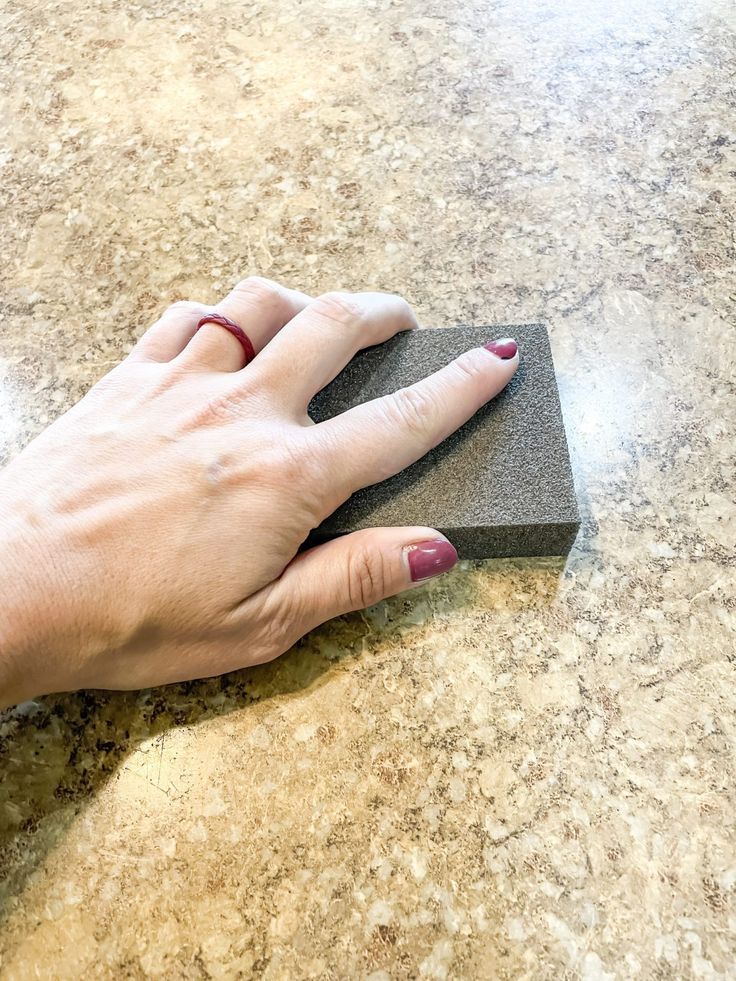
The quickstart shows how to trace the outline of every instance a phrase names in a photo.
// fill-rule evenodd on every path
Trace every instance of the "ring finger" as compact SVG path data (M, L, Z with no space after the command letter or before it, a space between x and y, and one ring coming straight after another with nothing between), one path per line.
M240 326L250 340L256 353L262 350L280 330L311 302L311 297L299 291L287 288L271 280L255 276L240 281L228 295L200 316L208 312L221 314ZM206 323L197 331L175 360L195 370L235 372L245 365L245 355L242 345L228 330L217 324Z

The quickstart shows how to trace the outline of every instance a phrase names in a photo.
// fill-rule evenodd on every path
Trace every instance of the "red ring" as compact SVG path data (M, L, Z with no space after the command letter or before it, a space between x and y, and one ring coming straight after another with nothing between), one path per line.
M205 323L214 323L223 327L231 333L240 343L245 353L246 361L246 365L255 358L255 351L252 343L240 326L222 314L216 313L212 313L206 315L199 320L195 329L195 334Z

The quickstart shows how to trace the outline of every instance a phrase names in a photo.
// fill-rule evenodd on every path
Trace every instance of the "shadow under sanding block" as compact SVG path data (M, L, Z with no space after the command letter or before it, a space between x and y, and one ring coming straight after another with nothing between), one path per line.
M419 381L466 350L502 336L513 336L519 344L520 367L508 387L456 432L408 468L382 482L358 491L310 534L305 545L313 545L356 530L374 526L429 526L440 531L454 544L461 558L517 557L568 554L579 528L579 517L559 397L547 331L543 324L419 329L400 333L385 343L360 351L333 382L313 399L309 413L317 423L359 404Z

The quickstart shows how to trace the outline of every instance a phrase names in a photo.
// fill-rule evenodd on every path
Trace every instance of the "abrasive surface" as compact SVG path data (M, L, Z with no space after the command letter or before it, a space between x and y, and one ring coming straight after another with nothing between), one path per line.
M520 347L520 367L508 387L453 435L408 468L383 482L359 490L309 535L308 545L370 526L427 525L438 529L452 541L462 558L478 558L567 554L579 529L579 516L549 339L544 324L421 329L402 333L385 343L361 351L329 386L317 395L310 405L310 414L317 423L359 404L417 382L467 349L499 337L514 336Z

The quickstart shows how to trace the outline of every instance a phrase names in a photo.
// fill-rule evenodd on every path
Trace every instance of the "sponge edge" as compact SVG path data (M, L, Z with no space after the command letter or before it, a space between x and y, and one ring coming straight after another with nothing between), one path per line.
M443 366L464 351L504 335L516 338L520 351L520 368L505 390L450 437L411 466L383 482L358 491L308 536L306 547L367 527L421 525L436 528L454 544L461 558L517 557L567 554L576 538L580 523L558 391L547 330L543 324L421 329L400 333L388 341L358 353L337 378L313 399L308 412L317 423L359 404L414 383Z

